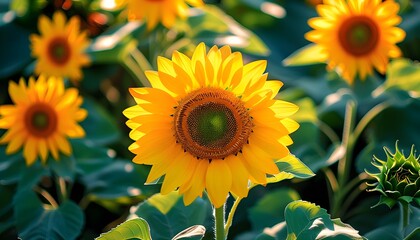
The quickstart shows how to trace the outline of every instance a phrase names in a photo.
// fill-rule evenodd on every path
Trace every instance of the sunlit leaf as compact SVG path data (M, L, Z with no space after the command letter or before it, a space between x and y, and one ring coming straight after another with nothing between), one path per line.
M296 201L291 203L286 207L285 214L288 235L287 240L296 239L330 239L333 237L340 236L340 239L363 239L358 233L358 231L354 230L351 226L343 223L338 219L332 220L326 210L315 205L315 204L304 201Z
M267 178L268 182L272 183L274 182L278 182L285 179L290 179L295 177L298 178L308 178L314 176L314 173L308 167L292 154L289 154L289 155L283 158L276 161L276 163L280 171L280 173L271 177Z
M229 45L233 48L242 50L248 53L258 55L267 56L270 51L259 37L249 30L242 26L231 17L217 7L209 5L207 5L199 9L194 9L194 14L188 18L188 26L185 26L185 30L188 37L198 44L200 42L204 42L211 47L213 44L220 45Z
M19 192L15 198L14 215L15 213L16 226L19 237L23 239L49 239L53 240L58 239L75 239L80 234L84 224L84 216L83 212L77 204L69 200L64 201L56 208L50 205L44 205L37 196L31 189L26 189L26 190Z
M304 47L298 50L291 55L285 59L283 60L283 64L287 66L298 66L316 64L325 62L325 55L322 51L322 49L319 45L315 44L309 44Z
M125 222L112 229L106 233L101 234L96 240L121 240L132 239L151 240L150 229L148 223L144 219L140 218L135 218L137 219L132 219Z
M402 89L407 91L414 97L420 98L420 63L414 63L410 60L401 58L402 59L396 59L391 62L388 68L387 74L387 78L384 84L385 88L389 89L394 87Z
M194 225L182 231L172 238L172 240L184 239L188 238L189 239L193 238L196 239L202 239L206 231L205 227L201 225Z

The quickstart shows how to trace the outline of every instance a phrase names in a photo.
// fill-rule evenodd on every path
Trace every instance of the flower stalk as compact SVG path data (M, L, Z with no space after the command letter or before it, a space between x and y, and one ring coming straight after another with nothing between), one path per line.
M225 205L221 206L223 207L215 208L215 240L224 240L226 239L225 232Z

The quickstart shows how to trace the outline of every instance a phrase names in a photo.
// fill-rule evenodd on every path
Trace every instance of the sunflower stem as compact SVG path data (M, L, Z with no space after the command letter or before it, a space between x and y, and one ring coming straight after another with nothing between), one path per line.
M223 207L215 208L215 240L225 240L225 218L225 205L221 206Z
M55 200L50 194L50 193L45 190L44 189L37 186L35 186L34 190L45 198L50 204L53 208L58 208L59 206L59 205Z
M410 213L409 204L405 202L401 202L400 200L399 204L400 208L400 218L401 228L403 235L404 236L405 236L405 232L407 227L409 224Z
M61 177L57 176L59 177L56 177L56 181L58 197L60 202L63 202L66 198L67 200L67 192L65 180Z
M228 216L224 229L225 233L225 237L227 238L229 230L232 224L234 215L238 206L242 199L243 198L237 197L234 202Z

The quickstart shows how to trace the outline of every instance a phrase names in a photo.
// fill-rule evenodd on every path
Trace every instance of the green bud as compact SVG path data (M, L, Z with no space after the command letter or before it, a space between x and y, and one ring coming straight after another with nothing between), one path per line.
M398 202L409 204L414 202L420 205L420 169L419 156L415 157L414 145L411 149L410 155L406 157L399 151L397 143L394 155L386 146L384 149L387 157L387 161L380 160L375 155L372 164L379 169L379 173L371 173L367 172L370 176L374 178L375 182L368 184L371 188L368 191L377 191L382 193L380 200L375 206L382 204L386 204L390 209Z

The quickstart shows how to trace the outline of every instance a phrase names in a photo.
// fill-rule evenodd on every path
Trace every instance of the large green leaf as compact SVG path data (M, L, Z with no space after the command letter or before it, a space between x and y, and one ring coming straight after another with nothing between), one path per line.
M183 26L184 30L189 38L196 43L203 42L210 46L214 44L219 45L229 45L234 48L239 49L247 53L258 55L267 56L270 52L270 51L259 37L249 30L242 26L231 17L215 6L207 5L199 9L195 9L193 15L188 18L188 25L184 24Z
M117 240L134 239L151 240L150 228L146 220L145 220L141 218L135 218L137 219L132 219L125 222L112 229L106 233L101 234L96 240Z
M285 214L288 236L287 234L287 239L331 239L331 237L340 236L341 239L364 239L352 227L341 222L341 220L337 219L332 220L326 210L315 205L315 204L304 201L296 201L291 203L286 207Z
M325 239L348 240L365 239L359 235L357 230L353 229L350 225L342 223L340 219L331 219L326 210L315 205L315 204L299 200L289 203L285 210L285 221L277 224L270 228L265 228L264 231L255 239L262 240L281 240L285 239L290 240L303 240L312 239L316 240ZM287 236L286 233L286 228L287 230Z
M269 192L260 199L253 207L248 210L249 219L251 223L254 230L261 230L267 227L271 227L277 223L284 221L284 210L289 203L294 201L300 199L299 195L295 190L288 188L282 188Z
M149 224L151 228L151 235L154 240L165 240L170 239L185 229L194 225L202 225L206 226L206 220L211 214L211 206L209 201L199 198L197 198L194 202L187 206L184 205L182 198L177 192L173 192L166 195L156 194L136 207L132 217L140 217L145 219Z
M52 239L50 240L59 239L67 240L76 239L79 234L80 234L84 224L84 217L83 212L80 207L71 201L67 200L64 201L56 208L50 205L44 205L33 191L27 188L26 190L19 192L15 198L14 214L19 237L23 239Z
M389 89L394 87L402 89L412 93L414 97L420 98L420 63L414 63L410 60L401 58L402 59L396 59L392 61L389 65L387 72L387 78L384 84L385 88Z

